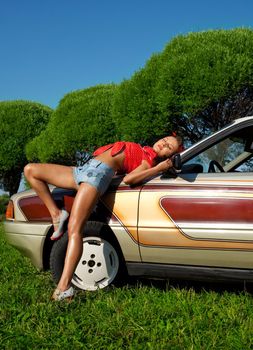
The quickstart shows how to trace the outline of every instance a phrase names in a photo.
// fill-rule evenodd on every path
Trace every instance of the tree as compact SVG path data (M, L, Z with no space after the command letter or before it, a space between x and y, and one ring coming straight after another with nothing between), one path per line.
M64 164L73 164L76 150L87 150L92 151L96 147L111 142L115 140L115 128L114 124L111 120L111 111L112 99L117 86L111 85L101 85L82 90L79 90L68 94L61 100L59 105L53 114L45 130L37 137L27 145L26 150L28 159L33 160L38 160L44 162L52 162Z
M67 94L62 100L52 116L47 128L26 147L27 156L30 160L51 161L68 164L73 162L75 151L79 149L87 149L92 151L94 147L117 140L134 141L142 143L151 144L158 138L175 131L191 142L197 141L213 131L220 128L235 118L253 113L253 29L234 29L232 30L214 30L177 36L167 44L163 51L152 56L143 68L138 71L129 79L118 85L101 85Z
M253 29L234 29L232 30L214 30L178 36L168 43L161 53L153 56L141 70L134 74L132 78L120 84L115 100L114 109L115 122L118 126L117 132L120 136L136 140L142 140L150 143L156 138L173 130L178 131L189 140L196 141L213 131L220 128L235 118L246 115L253 112L252 98L253 94Z
M157 89L160 99L161 113L169 118L175 127L179 127L184 135L192 141L196 141L213 131L219 129L234 119L246 115L252 111L253 63L252 55L253 45L253 31L249 29L236 29L232 30L217 30L190 34L186 36L180 36L171 41L164 50L162 58L163 62ZM166 94L169 89L170 93Z
M127 141L132 141L151 144L155 140L164 134L170 127L170 122L168 119L165 121L160 111L155 90L159 80L159 72L161 68L161 54L157 54L152 56L144 68L134 74L133 77L128 80L123 81L119 86L115 94L113 108L113 117L116 127L117 138Z
M45 127L50 117L52 111L50 108L37 103L25 101L5 101L0 103L0 133L1 137L0 152L0 178L5 190L9 191L10 195L16 192L18 188L23 170L24 165L28 162L25 153L25 147L28 141L30 141L34 136L39 134Z

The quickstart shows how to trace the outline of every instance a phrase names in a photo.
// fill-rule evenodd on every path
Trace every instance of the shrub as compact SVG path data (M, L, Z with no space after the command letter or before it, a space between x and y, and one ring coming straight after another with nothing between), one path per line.
M120 84L115 97L114 111L113 115L118 128L117 133L124 138L137 140L139 139L149 143L162 134L169 133L172 129L181 130L185 136L195 141L211 131L222 127L233 119L253 112L253 60L252 56L253 46L253 29L234 29L232 30L213 30L177 36L169 42L161 53L153 56L147 63L144 68L134 74L132 78Z
M115 140L115 126L111 119L111 111L112 99L116 86L114 85L100 85L88 89L76 91L68 94L61 100L59 105L53 114L51 119L46 129L37 137L27 145L26 150L28 159L32 160L36 159L43 162L47 161L63 163L72 163L74 158L75 151L86 149L92 151L94 147L102 145Z
M5 190L9 191L11 195L17 191L24 165L28 162L25 153L25 147L28 141L32 140L37 135L44 129L48 121L52 111L50 108L37 103L26 101L7 101L5 102L0 102L0 133L1 137L0 158L0 179L4 186Z

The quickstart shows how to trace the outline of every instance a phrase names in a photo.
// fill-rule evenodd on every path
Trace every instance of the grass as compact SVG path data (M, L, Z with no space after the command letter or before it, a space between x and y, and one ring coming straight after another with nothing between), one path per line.
M251 294L239 289L230 291L224 288L220 290L207 290L200 288L172 287L164 282L155 284L135 282L122 288L86 293L80 292L71 303L56 303L49 301L54 286L49 272L38 272L27 259L5 242L2 225L0 225L0 349L93 349L105 349L109 350L130 349L136 350L155 349L159 350L166 349L253 349L253 300Z

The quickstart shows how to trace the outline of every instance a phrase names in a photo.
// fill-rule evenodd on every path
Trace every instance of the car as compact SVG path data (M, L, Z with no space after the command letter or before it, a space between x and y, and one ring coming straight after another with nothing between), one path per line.
M235 120L227 126L186 149L177 158L177 163L182 163L180 169L173 169L152 178L142 184L132 187L122 183L122 176L115 176L108 190L99 201L84 229L83 238L83 254L78 264L72 280L73 285L80 289L93 291L107 287L115 283L126 273L130 276L139 276L151 278L165 278L234 281L253 281L253 115ZM13 195L8 205L4 224L6 236L9 243L23 253L40 270L51 268L53 278L57 283L62 272L68 239L67 230L61 239L53 243L50 239L53 229L49 212L33 190L28 190ZM53 195L60 208L64 207L70 212L75 196L75 191L50 187Z

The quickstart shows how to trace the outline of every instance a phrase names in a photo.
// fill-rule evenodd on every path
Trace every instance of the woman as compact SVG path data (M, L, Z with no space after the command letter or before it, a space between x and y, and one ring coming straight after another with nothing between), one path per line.
M54 201L48 187L48 183L58 187L78 190L72 207L68 225L68 243L63 272L57 287L52 297L55 300L71 299L74 294L74 290L71 286L71 280L82 253L83 243L82 244L84 226L92 211L98 199L107 189L114 174L118 174L122 173L126 174L123 180L125 183L131 185L139 183L148 178L156 175L172 167L171 156L178 151L181 145L181 138L174 136L168 136L156 142L152 148L147 146L142 147L138 144L130 142L118 142L100 148L93 153L94 157L81 167L74 167L52 164L29 164L25 166L24 173L31 186L36 192L48 209L52 218L55 231L50 239L56 240L60 238L63 233L63 226L69 215L65 210L60 210Z

